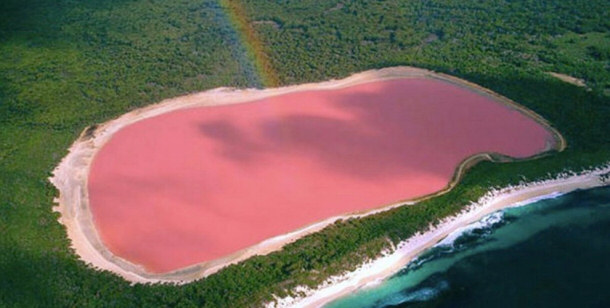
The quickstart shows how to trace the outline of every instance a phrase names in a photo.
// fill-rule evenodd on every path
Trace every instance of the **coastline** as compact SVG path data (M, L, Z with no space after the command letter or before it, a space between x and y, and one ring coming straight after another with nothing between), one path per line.
M367 262L355 271L331 277L314 290L304 287L298 287L291 291L298 296L281 298L275 297L275 301L267 303L266 307L320 307L348 294L371 285L375 285L396 273L426 250L437 244L453 232L477 221L490 214L507 208L532 203L540 199L556 197L576 190L587 189L610 185L610 162L605 165L578 173L570 172L562 173L553 178L511 186L500 189L492 189L477 201L473 202L457 215L445 219L438 225L423 233L419 233L398 244L393 251L384 251L381 257Z
M547 151L553 149L561 152L566 146L566 141L547 121L532 111L504 97L470 82L448 75L435 73L428 70L409 67L393 67L358 73L344 79L290 86L271 89L238 89L220 88L170 99L129 112L108 122L87 128L70 148L68 153L54 171L50 180L59 192L54 210L60 213L59 222L65 226L73 248L80 259L96 268L110 271L134 283L162 282L187 283L211 275L226 266L237 263L255 255L263 255L280 249L285 245L302 237L320 230L338 220L370 215L439 195L449 191L457 184L466 170L480 160L494 160L512 161L508 158L495 156L490 153L481 153L467 158L457 166L454 176L445 188L435 193L410 200L405 200L372 208L364 212L353 213L332 217L309 225L289 233L271 238L252 246L219 259L205 262L167 273L159 274L149 273L142 267L112 254L104 245L96 231L88 201L88 176L91 163L96 154L115 133L124 127L139 121L172 111L190 108L244 103L279 95L302 91L339 89L364 83L401 78L432 78L453 84L489 97L501 104L519 111L535 120L552 134L555 140L545 151L531 158L547 155Z

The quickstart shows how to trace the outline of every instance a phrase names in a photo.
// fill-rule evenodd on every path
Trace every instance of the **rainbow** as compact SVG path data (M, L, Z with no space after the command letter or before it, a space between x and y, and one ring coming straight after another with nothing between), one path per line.
M232 0L220 0L219 2L225 14L236 31L240 42L245 48L248 59L253 63L257 73L265 87L276 87L280 84L279 79L265 51L264 44L250 25L244 8L238 1Z

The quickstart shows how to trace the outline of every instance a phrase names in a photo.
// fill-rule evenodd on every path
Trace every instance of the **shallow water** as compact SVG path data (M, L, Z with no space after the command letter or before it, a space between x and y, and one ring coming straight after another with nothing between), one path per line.
M610 186L584 191L579 191L551 199L543 200L519 207L509 208L486 217L482 220L450 236L409 264L398 273L375 287L363 289L326 306L331 308L346 307L573 307L610 307Z

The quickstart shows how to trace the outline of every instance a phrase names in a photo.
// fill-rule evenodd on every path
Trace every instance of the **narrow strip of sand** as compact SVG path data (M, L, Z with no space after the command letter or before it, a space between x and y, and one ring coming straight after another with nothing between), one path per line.
M582 79L577 78L564 74L553 72L548 72L548 74L565 82L581 87L586 87L586 82Z
M433 246L458 229L468 225L479 220L487 215L505 208L531 202L549 196L555 196L582 189L589 189L602 186L610 185L610 163L603 166L590 170L578 173L563 173L554 178L537 182L525 183L500 189L494 189L469 206L461 214L445 219L442 223L426 232L418 234L402 242L391 252L385 252L383 256L362 265L358 270L339 276L331 277L316 289L311 289L304 287L297 287L293 292L300 295L295 297L276 298L276 301L268 303L266 307L319 307L364 287L376 284L382 280L396 273L424 251Z
M108 122L88 128L71 147L68 154L54 171L50 180L58 189L59 195L55 209L61 214L59 221L66 226L68 236L76 253L82 260L96 268L111 271L133 282L189 282L212 274L224 267L244 260L254 255L260 255L281 249L284 245L308 234L318 231L337 220L374 214L394 207L412 203L407 200L379 207L363 213L350 213L315 223L285 235L275 237L243 250L219 259L199 264L165 274L151 274L142 267L114 255L105 247L96 231L93 218L89 207L87 183L92 160L101 147L118 131L130 124L168 112L189 108L243 103L284 94L302 91L339 89L368 82L401 78L431 78L441 80L490 97L533 118L550 131L555 138L555 142L548 148L562 151L567 144L562 136L545 120L530 110L486 89L458 78L421 69L406 67L394 67L378 70L366 71L341 80L337 80L271 89L248 89L242 90L221 88L171 99L130 112ZM456 185L464 171L478 160L494 160L491 155L484 153L469 158L460 164L453 179L446 188L439 192L422 198L428 198L446 192Z

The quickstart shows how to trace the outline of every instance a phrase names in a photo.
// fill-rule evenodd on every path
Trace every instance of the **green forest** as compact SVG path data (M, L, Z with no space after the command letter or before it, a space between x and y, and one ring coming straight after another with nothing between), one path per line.
M56 190L47 180L74 140L87 127L163 99L222 86L243 87L263 87L263 82L245 45L227 15L227 8L217 0L190 0L3 0L0 4L0 307L256 307L298 285L315 286L331 275L352 270L368 258L461 209L493 187L500 187L526 180L541 179L565 170L576 171L610 161L610 2L603 0L466 0L395 1L229 0L244 10L251 31L262 43L270 68L283 85L343 77L362 70L407 64L454 75L495 91L541 114L567 138L567 150L533 160L510 163L482 162L471 169L451 193L365 218L338 222L266 256L258 256L226 268L207 278L184 285L132 285L115 275L89 267L72 252L65 230L52 210ZM586 87L575 86L548 75L548 71L565 74L584 80Z

